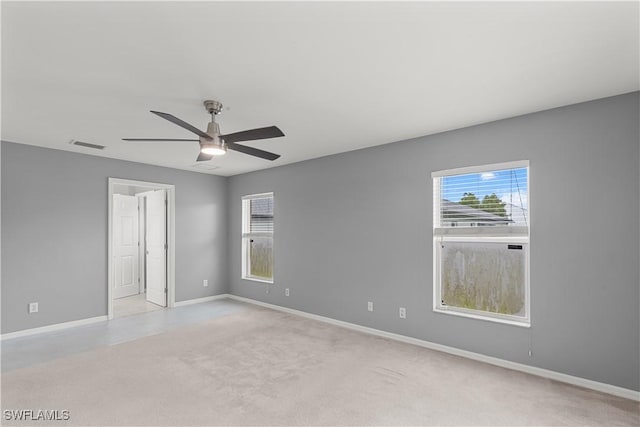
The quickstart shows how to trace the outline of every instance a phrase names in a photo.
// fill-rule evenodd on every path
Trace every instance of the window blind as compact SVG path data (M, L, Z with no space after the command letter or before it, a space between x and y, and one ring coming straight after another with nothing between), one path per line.
M249 200L250 206L250 214L249 233L273 233L274 226L273 203L273 197L269 197L267 198L256 198Z
M515 167L503 169L492 169L467 173L442 174L434 177L434 186L436 206L435 226L441 228L464 227L479 227L512 226L529 227L528 192L528 167Z

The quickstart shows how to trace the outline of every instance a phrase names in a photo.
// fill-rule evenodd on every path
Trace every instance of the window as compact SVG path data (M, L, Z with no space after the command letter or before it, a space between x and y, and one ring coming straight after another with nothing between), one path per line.
M530 327L529 288L529 236L530 232L529 179L529 161L514 162L443 171L433 173L434 209L433 229L434 251L434 311L439 312Z
M256 195L244 196L242 202L242 278L270 283L273 283L273 242L274 220L274 198L273 193L265 193Z

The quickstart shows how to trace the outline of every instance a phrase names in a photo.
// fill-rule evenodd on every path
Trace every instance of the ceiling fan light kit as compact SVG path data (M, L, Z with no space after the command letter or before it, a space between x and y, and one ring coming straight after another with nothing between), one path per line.
M280 157L280 155L255 148L238 144L235 142L280 137L285 135L278 127L273 126L242 131L226 135L222 135L218 125L215 121L215 116L221 112L223 106L220 102L213 100L205 100L204 106L208 113L211 114L211 121L207 126L207 131L204 132L184 121L170 114L151 110L152 113L173 123L197 135L200 139L176 139L154 138L123 138L124 141L133 142L199 142L200 146L200 153L196 161L202 161L211 160L213 156L218 156L223 155L229 150L237 151L246 154L272 161Z
M220 156L226 154L227 150L226 146L222 143L218 144L211 143L203 144L205 143L201 144L201 153L202 153L215 156Z

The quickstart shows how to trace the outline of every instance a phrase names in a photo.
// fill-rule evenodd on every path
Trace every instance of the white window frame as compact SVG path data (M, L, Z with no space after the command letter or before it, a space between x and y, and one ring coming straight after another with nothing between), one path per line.
M531 326L530 303L530 260L529 256L531 213L530 204L530 176L529 161L525 160L445 170L432 173L433 193L433 311L439 313L518 326L527 328ZM441 255L443 242L463 242L476 243L480 242L514 244L522 245L525 252L525 316L508 315L444 305L441 296ZM527 203L528 209L527 226L455 227L440 227L440 179L444 177L517 168L527 168Z
M275 220L275 198L272 192L249 195L242 197L242 258L241 279L248 280L269 284L273 284L275 279L275 265L272 265L273 278L267 279L261 277L249 275L250 267L250 242L252 238L271 238L273 248L274 236L274 232L270 232L250 233L250 204L251 200L269 198L273 199L274 203L274 222Z

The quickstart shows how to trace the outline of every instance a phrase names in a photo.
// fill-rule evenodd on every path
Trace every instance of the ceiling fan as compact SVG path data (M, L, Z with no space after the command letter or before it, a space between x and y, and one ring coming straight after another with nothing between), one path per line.
M227 150L233 150L272 161L278 159L280 155L236 143L235 142L281 137L285 134L276 126L272 126L242 131L224 135L220 134L219 126L214 117L222 111L222 105L219 101L208 100L204 102L205 109L211 114L211 121L208 125L206 133L188 123L170 114L156 111L151 112L199 136L199 139L153 138L123 138L124 141L133 142L200 142L200 153L196 161L207 161L218 155L224 155Z

